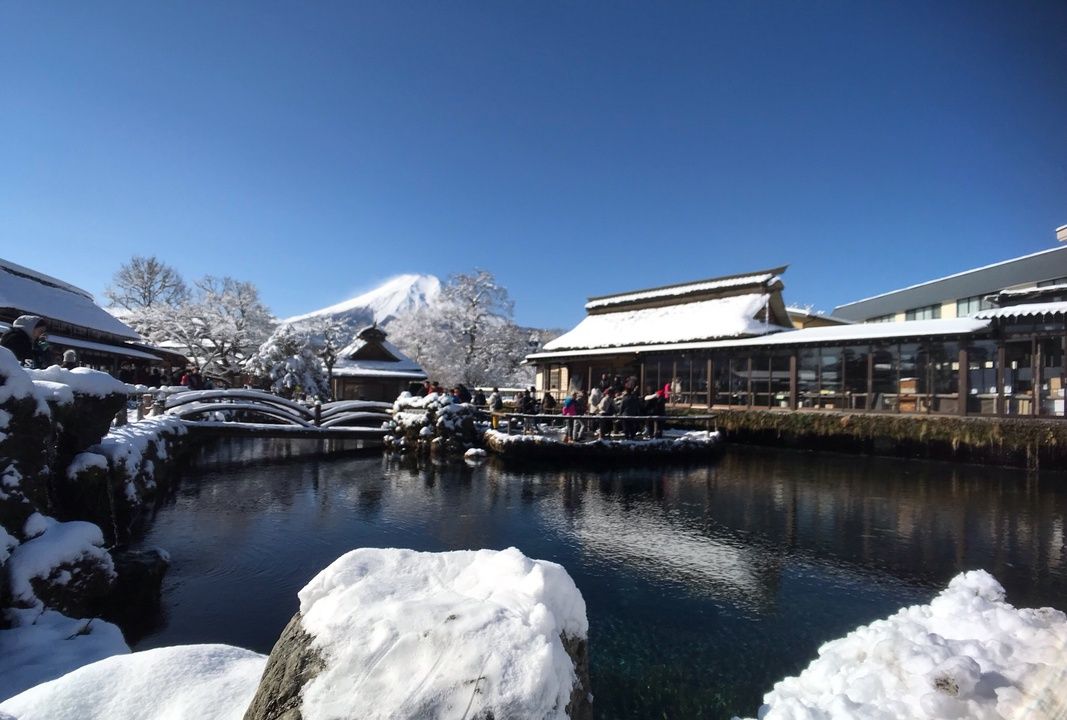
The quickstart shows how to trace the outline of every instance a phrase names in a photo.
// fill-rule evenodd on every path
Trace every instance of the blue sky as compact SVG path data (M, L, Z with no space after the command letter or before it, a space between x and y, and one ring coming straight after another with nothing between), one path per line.
M447 274L481 266L496 273L515 299L517 321L538 326L571 326L581 317L585 297L786 264L786 300L823 308L974 266L1054 246L1054 227L1067 222L1067 2L737 2L283 3L6 2L0 5L0 255L100 293L119 265L133 254L155 254L187 275L226 274L257 282L268 305L283 317L334 303L401 271Z

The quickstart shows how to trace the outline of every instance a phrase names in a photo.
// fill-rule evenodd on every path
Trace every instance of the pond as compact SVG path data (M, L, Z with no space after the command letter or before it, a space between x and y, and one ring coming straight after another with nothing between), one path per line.
M1067 549L1064 544L1067 475L938 463L736 447L710 465L566 469L414 464L363 454L257 463L241 461L262 452L238 440L201 459L238 459L237 464L203 464L187 472L174 498L161 508L142 544L167 548L174 562L164 584L162 615L134 649L189 643L228 643L267 653L298 606L296 591L336 557L355 547L401 547L423 550L519 547L527 556L559 562L568 570L587 601L594 704L598 718L727 718L735 714L753 715L774 682L807 666L822 643L909 604L928 602L958 571L985 567L1003 584L1013 605L1067 607Z

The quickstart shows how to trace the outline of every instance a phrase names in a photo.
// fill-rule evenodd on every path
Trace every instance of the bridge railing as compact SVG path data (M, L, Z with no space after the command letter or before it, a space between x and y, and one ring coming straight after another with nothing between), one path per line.
M158 410L193 423L232 424L252 422L247 418L256 418L270 425L285 425L311 430L380 427L382 423L390 419L392 403L348 400L310 405L287 399L265 391L249 389L216 389L188 391L170 394L156 400Z

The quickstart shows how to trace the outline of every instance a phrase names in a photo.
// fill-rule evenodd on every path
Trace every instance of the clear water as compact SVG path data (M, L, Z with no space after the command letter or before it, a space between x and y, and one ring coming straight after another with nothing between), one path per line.
M1007 587L1009 600L1017 605L1067 607L1066 476L970 466L733 447L711 466L568 470L455 465L414 467L378 457L336 457L198 469L189 471L174 499L161 509L144 543L169 549L174 563L165 582L163 616L136 649L183 643L222 642L267 653L298 605L295 593L322 568L348 549L365 546L433 550L518 547L529 556L556 561L566 567L586 598L590 623L591 675L599 718L721 718L754 713L773 682L806 666L820 644L908 604L926 602L961 569L987 568ZM241 459L249 445L220 448L218 457Z

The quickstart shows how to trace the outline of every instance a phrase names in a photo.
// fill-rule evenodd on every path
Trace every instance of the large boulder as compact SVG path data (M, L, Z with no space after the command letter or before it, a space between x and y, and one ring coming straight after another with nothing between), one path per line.
M26 372L7 348L0 348L0 474L3 480L0 490L0 522L13 534L33 511L33 507L46 511L50 508L49 480L55 449L52 418L48 403L35 386Z
M107 595L116 576L112 559L103 545L103 535L98 526L85 522L59 522L52 518L35 513L26 522L22 530L23 541L11 551L6 564L10 596L14 606L38 612L45 607L55 609L71 617L89 617L97 603Z
M566 571L555 563L532 560L513 548L502 551L487 550L428 553L391 549L359 549L346 554L325 569L300 592L300 609L286 628L270 656L259 687L244 720L316 720L336 717L401 719L452 717L539 720L592 717L587 655L587 623L584 600Z
M386 447L401 452L412 450L440 455L462 456L466 450L479 445L481 433L477 425L479 411L470 403L455 403L451 396L433 393L424 397L413 396L406 392L400 395L394 404L393 418L389 426L390 434L385 440Z

